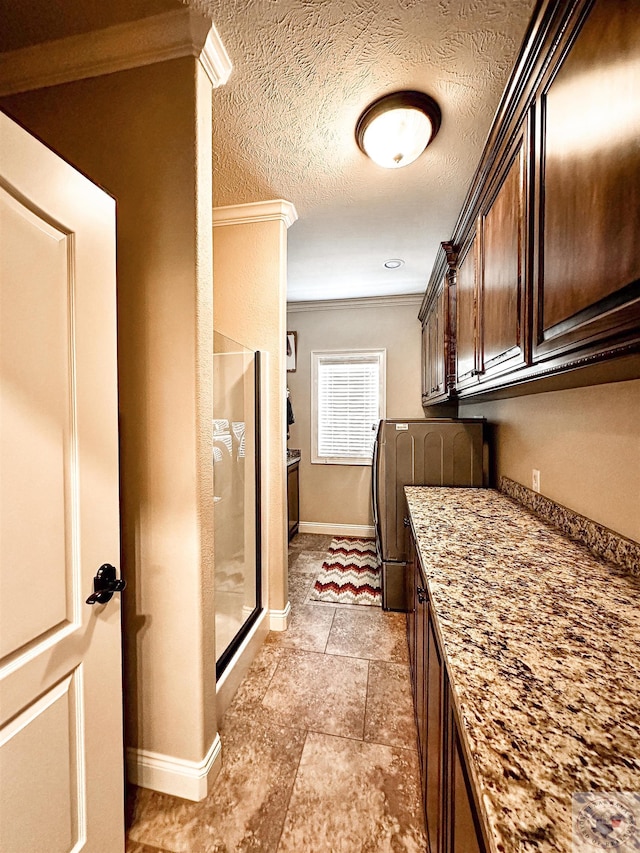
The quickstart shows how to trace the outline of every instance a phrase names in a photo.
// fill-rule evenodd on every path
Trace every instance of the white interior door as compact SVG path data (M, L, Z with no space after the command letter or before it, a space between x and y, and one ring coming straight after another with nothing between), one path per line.
M118 564L119 548L115 274L115 203L112 199L4 115L0 116L0 849L5 853L62 853L79 850L114 853L124 850L120 602L117 593L108 604L91 606L84 602L93 590L92 578L102 563Z

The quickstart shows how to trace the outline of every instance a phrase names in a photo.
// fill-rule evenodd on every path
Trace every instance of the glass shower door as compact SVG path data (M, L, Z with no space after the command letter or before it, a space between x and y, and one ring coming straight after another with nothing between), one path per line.
M216 664L219 678L261 610L260 587L259 440L259 354L218 333L214 333L213 469L214 489L214 524Z

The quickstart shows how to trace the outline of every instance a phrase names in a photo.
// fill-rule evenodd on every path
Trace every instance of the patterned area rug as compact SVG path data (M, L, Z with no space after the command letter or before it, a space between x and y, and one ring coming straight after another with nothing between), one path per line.
M309 597L313 600L333 603L381 606L381 572L376 553L375 539L334 538L330 544L327 556Z

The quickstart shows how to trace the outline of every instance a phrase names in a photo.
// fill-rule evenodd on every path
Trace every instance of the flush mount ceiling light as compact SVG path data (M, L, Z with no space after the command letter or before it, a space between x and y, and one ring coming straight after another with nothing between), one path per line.
M384 262L384 267L388 269L395 269L399 268L405 264L404 260L400 259L390 259Z
M384 168L399 168L409 164L417 159L438 132L441 120L441 113L437 104L429 95L416 91L400 91L382 97L367 107L358 120L355 131L356 140L360 149L376 163Z

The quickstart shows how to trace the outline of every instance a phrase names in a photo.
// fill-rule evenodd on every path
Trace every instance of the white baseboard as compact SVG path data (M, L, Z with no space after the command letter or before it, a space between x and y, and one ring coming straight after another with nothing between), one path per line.
M299 527L299 532L304 533L328 535L336 536L373 538L375 535L375 528L371 525L355 525L326 523L304 522L300 522Z
M269 629L273 631L286 631L289 625L291 614L291 607L290 602L288 602L284 610L269 610Z
M206 798L221 767L221 737L217 734L204 759L199 763L142 749L130 748L126 750L127 773L129 781L138 786L194 801L200 801Z
M258 619L230 662L216 685L216 712L219 725L237 690L262 646L269 631L268 611L263 610Z

